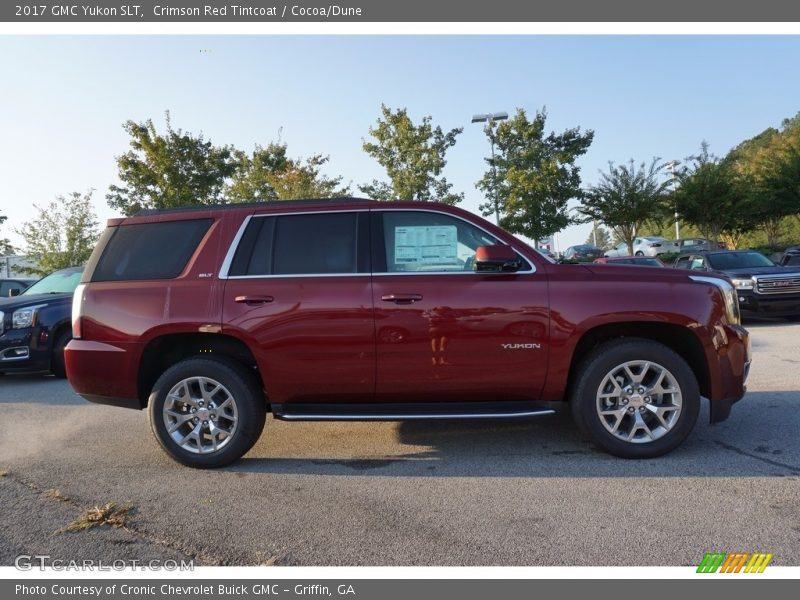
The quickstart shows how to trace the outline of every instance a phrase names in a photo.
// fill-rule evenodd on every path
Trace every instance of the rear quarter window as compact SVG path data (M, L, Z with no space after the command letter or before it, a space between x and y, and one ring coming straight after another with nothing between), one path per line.
M92 282L107 281L169 279L177 277L184 269L188 261L212 223L214 219L197 219L164 222L123 225L116 228L106 245L91 277Z

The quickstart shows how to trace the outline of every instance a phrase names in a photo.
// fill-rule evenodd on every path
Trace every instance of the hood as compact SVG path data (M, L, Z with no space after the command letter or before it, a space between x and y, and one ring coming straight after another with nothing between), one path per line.
M0 298L0 310L6 314L19 309L42 304L46 304L50 305L57 303L71 302L73 293L54 293L52 294L35 294L31 295L23 294L15 297L7 298Z
M761 275L771 275L800 276L800 268L794 267L787 267L776 266L772 267L749 267L733 269L718 270L714 272L722 273L730 277L745 278Z

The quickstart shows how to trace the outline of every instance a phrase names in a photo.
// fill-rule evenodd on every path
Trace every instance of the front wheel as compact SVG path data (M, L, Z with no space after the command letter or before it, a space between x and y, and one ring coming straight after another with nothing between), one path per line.
M694 374L683 358L665 345L650 340L631 338L601 344L585 358L578 370L578 379L572 391L570 400L573 416L579 429L603 450L622 458L650 458L666 454L680 445L693 429L699 414L700 400L699 387Z
M228 465L243 456L256 442L262 433L266 416L265 398L254 374L235 361L222 358L191 358L183 361L166 370L155 383L149 399L149 413L151 428L159 444L173 459L187 466L199 468L213 468Z
M637 251L635 254L635 256L639 257L644 256L644 253L641 251Z
M64 358L64 352L67 345L72 338L71 331L67 329L60 333L54 342L53 347L51 361L51 371L56 378L63 379L67 377Z

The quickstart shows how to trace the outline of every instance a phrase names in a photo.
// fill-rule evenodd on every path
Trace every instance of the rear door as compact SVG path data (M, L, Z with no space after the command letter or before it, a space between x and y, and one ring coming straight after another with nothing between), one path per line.
M333 401L338 402L367 402L373 399L375 380L375 339L369 261L367 210L252 216L246 223L237 249L231 256L224 293L223 330L234 331L254 349L270 401L276 403Z
M524 258L524 268L518 273L476 273L471 268L477 246L501 243L478 227L458 217L434 211L398 209L373 210L372 227L373 253L373 296L375 304L377 361L376 400L383 402L533 400L539 397L547 372L549 318L547 281L544 273L537 273Z

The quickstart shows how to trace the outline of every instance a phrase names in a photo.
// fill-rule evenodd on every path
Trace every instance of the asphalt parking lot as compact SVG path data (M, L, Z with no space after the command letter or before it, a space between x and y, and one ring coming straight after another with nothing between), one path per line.
M669 456L647 461L625 461L601 453L579 437L566 415L518 422L290 423L270 420L259 443L242 461L219 471L196 471L169 461L151 437L145 413L88 404L73 394L66 382L35 374L0 377L0 565L11 565L18 554L46 554L66 560L194 559L196 564L363 565L696 565L706 551L774 552L773 565L800 565L800 325L777 322L750 323L755 357L747 395L724 424L707 425L707 405L691 438ZM125 528L101 527L73 533L63 531L87 506L129 502L133 508Z

